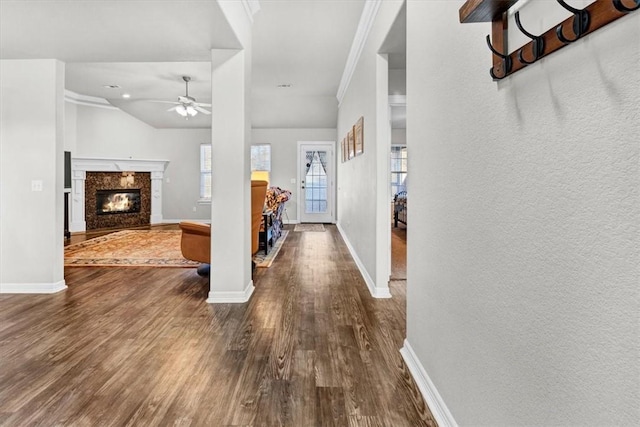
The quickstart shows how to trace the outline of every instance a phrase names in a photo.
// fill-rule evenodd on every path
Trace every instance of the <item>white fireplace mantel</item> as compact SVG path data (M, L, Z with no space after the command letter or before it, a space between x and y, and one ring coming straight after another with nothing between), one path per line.
M105 158L72 158L71 164L72 170L72 178L70 232L77 232L86 231L85 205L85 188L86 172L151 172L151 209L150 224L162 223L162 184L165 170L169 162L168 160L115 159Z

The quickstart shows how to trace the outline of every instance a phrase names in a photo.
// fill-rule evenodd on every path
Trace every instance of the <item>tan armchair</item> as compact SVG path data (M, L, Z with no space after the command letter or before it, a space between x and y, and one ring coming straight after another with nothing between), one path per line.
M209 224L190 221L182 221L179 225L182 231L181 244L181 249L182 253L185 258L206 264L209 264L211 259L210 247L211 233L211 228ZM265 197L268 183L265 181L251 181L251 238L252 244L251 255L255 254L258 250L259 232L262 219L262 213L265 201Z

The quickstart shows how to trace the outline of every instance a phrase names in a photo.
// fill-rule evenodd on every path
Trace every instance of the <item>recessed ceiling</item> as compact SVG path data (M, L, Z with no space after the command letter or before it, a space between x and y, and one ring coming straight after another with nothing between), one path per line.
M187 120L176 113L167 111L173 105L154 101L176 101L178 96L185 95L185 83L181 76L190 76L189 95L195 98L198 102L211 103L211 66L209 62L148 62L146 63L71 63L66 66L65 86L69 90L76 93L105 99L118 108L156 128L211 128L211 116L200 114ZM111 89L103 86L117 83L119 88ZM127 99L122 98L123 93L127 93L131 96Z

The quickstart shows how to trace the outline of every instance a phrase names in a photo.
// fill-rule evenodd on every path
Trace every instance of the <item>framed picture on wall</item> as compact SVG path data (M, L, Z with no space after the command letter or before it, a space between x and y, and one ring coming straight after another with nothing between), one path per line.
M340 143L340 151L341 161L343 164L346 160L346 146L345 139L343 138Z
M348 155L348 159L351 159L355 157L355 144L354 131L353 126L348 133L347 135Z
M364 118L361 116L354 126L355 150L355 156L359 155L363 153L364 143L363 136Z

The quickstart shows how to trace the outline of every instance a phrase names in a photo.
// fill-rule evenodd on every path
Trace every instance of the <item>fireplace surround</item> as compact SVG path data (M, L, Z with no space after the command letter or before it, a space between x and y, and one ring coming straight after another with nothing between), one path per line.
M148 160L93 158L72 158L72 178L70 232L80 232L93 229L127 226L132 226L136 224L157 224L162 222L162 184L164 177L164 172L169 162L165 160ZM140 211L135 213L131 212L114 215L97 215L96 194L97 189L104 190L115 190L126 193L132 190L140 190ZM101 218L112 218L107 221L89 219L90 217ZM92 188L87 192L87 186ZM133 174L133 183L130 182ZM133 218L138 215L138 219Z

